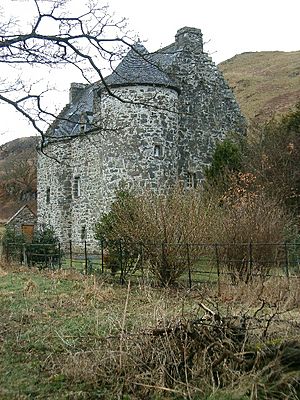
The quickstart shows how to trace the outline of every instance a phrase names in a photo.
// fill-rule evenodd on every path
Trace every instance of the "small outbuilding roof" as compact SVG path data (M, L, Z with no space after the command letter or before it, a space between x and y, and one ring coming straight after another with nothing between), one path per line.
M29 210L31 214L33 214L34 217L38 217L36 215L26 203L25 205L20 208L6 223L7 226L10 223L26 209L28 209Z

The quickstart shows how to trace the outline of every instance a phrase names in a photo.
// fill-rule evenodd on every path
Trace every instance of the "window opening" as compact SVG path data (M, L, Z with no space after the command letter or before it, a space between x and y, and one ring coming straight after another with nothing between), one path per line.
M161 157L162 155L162 146L159 144L155 144L154 147L154 156L157 157Z
M188 172L187 175L187 187L190 188L196 188L197 186L197 178L196 173L192 172Z
M48 187L46 191L46 203L49 204L50 202L50 187Z
M86 226L82 226L81 231L81 238L82 240L86 240Z
M78 176L74 178L74 197L77 198L80 196L80 177Z

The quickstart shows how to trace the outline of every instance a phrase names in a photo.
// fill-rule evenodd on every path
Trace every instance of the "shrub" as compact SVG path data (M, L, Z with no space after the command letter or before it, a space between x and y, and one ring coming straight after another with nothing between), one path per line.
M59 241L54 232L52 228L43 227L36 231L33 237L32 243L26 245L27 261L29 266L37 265L41 268L53 267L60 264L61 257L62 255L60 249Z
M213 194L197 190L186 191L177 186L164 195L150 192L137 196L128 193L119 195L113 204L110 212L103 217L96 230L98 239L106 240L109 250L109 266L116 270L120 268L120 251L122 251L123 269L129 271L138 266L140 257L147 260L151 271L163 286L174 284L187 269L205 257L210 260L215 257L215 243L219 243L219 263L229 269L233 281L241 280L247 282L255 275L266 276L274 264L282 262L282 252L278 251L279 245L293 236L293 221L278 201L269 198L261 191L251 190L255 179L253 175L240 173L231 178L230 187L222 196L217 192Z
M242 148L241 144L227 138L223 141L217 143L213 156L213 158L210 166L206 168L205 173L206 185L214 187L218 187L219 190L225 190L228 186L228 182L229 178L232 173L240 171L242 164Z
M280 253L280 244L294 237L296 231L293 218L286 212L284 208L278 200L269 198L263 191L250 190L256 178L251 174L240 174L236 176L232 177L231 186L221 199L221 206L215 216L214 232L215 242L221 243L220 252L220 259L223 264L227 265L232 274L233 280L239 279L247 282L254 275L258 274L262 276L266 276L274 265L279 265L282 261L282 249Z
M210 234L210 225L213 219L208 216L212 214L211 206L205 203L200 190L185 191L177 185L165 195L149 192L136 196L130 194L119 196L112 206L110 213L104 216L96 228L96 238L112 242L122 239L126 250L130 256L131 262L136 261L139 256L147 259L151 270L162 286L172 284L187 270L187 243L207 242ZM199 255L199 250L191 247L189 255L192 264ZM141 246L144 252L141 256Z
M3 238L2 239L3 249L3 253L6 257L7 261L18 261L23 262L24 252L24 246L26 242L26 239L24 235L20 232L11 228L7 227L4 232Z

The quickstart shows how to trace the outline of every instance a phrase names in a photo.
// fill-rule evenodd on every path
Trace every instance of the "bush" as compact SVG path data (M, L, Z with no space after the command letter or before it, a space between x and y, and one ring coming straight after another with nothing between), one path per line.
M35 232L33 238L32 243L26 245L27 262L29 266L33 266L37 265L41 268L46 268L50 267L59 266L62 254L61 254L59 242L58 238L56 237L52 228L43 227Z
M220 261L230 269L234 282L238 279L247 282L255 275L266 276L274 265L279 265L282 261L282 251L280 252L280 244L294 237L296 232L294 220L285 210L279 201L275 199L271 199L262 191L252 191L251 187L255 178L252 174L239 174L232 178L231 186L227 192L222 196L221 203L222 204L215 216L214 233L215 242L221 243L220 250Z
M210 260L215 257L215 243L219 244L219 262L230 270L233 281L240 280L247 282L256 274L266 277L274 263L282 261L278 252L278 245L293 236L293 221L277 201L269 199L264 193L251 190L254 177L251 175L239 174L232 179L230 188L220 197L219 193L206 193L200 190L192 190L186 191L177 186L164 195L150 192L137 196L128 193L117 198L108 214L104 216L97 226L97 238L105 240L109 249L109 266L116 270L120 268L120 251L122 251L123 268L129 270L138 267L140 257L148 261L150 269L159 282L164 286L173 284L192 266L205 257Z
M7 261L14 261L23 262L24 254L24 246L26 242L26 238L22 233L8 227L4 230L4 234L2 240L3 248L3 252L6 257Z
M187 243L207 242L210 234L210 224L213 218L208 218L212 211L210 206L205 203L200 190L185 191L178 186L169 191L166 195L149 192L136 196L130 194L119 196L112 206L111 212L104 216L96 229L96 237L111 243L122 239L126 250L130 256L132 265L140 257L147 260L151 270L160 283L165 286L175 283L181 275L187 271ZM191 264L199 255L199 251L195 248L191 248L189 254Z
M220 190L226 190L228 186L228 181L231 174L240 171L242 166L242 148L241 144L229 139L225 139L224 141L217 143L213 156L213 158L210 166L206 168L205 173L205 182L208 187L216 187Z

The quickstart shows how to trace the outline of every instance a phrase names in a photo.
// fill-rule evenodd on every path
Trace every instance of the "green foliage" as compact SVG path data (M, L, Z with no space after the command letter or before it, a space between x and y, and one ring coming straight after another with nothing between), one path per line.
M23 246L25 245L26 241L26 237L20 231L7 227L4 232L3 239L2 237L3 250L4 254L5 254L8 261L12 261L21 260L22 262L23 254Z
M126 214L127 221L133 222L134 216L134 197L130 192L123 189L120 189L116 194L116 200L112 203L110 211L102 216L101 221L95 225L95 238L101 242L106 256L106 264L113 275L120 270L121 272L121 280L125 279L127 275L135 270L139 263L138 248L139 246L132 242L129 237L118 229L119 217L119 211L122 210L122 212Z
M227 182L227 175L230 173L239 171L241 167L242 163L242 157L241 146L235 142L229 139L226 139L222 142L218 142L215 150L211 164L205 171L206 182L210 185L214 186L219 185L225 186Z
M26 242L26 239L24 235L20 231L7 227L5 230L2 240L4 245L9 244L22 244Z
M283 202L289 209L298 213L300 208L300 104L298 104L295 109L278 120L273 119L266 124L257 128L252 141L249 145L245 157L245 163L244 168L255 175L257 180L256 185L261 188L271 197Z
M103 215L100 220L95 227L95 239L103 241L114 241L122 239L127 239L123 236L119 236L115 228L118 221L118 212L117 212L120 208L126 211L128 217L132 219L133 217L132 202L133 204L134 197L129 191L122 189L117 191L115 200L112 204L109 212Z
M32 243L26 244L27 261L30 266L37 265L42 268L53 267L56 265L59 265L61 257L59 242L58 238L56 237L53 228L43 227L36 231L33 237Z
M53 229L48 227L41 227L43 228L37 230L34 234L32 242L34 244L49 244L58 245L59 243L59 241L57 237L56 237Z
M26 254L28 266L37 265L42 268L57 265L59 264L62 255L60 251L59 240L55 235L53 229L44 227L35 232L31 243L28 243L27 237L20 232L20 231L7 228L5 232L2 240L4 251L4 253L9 261L19 261L24 262L24 255Z

